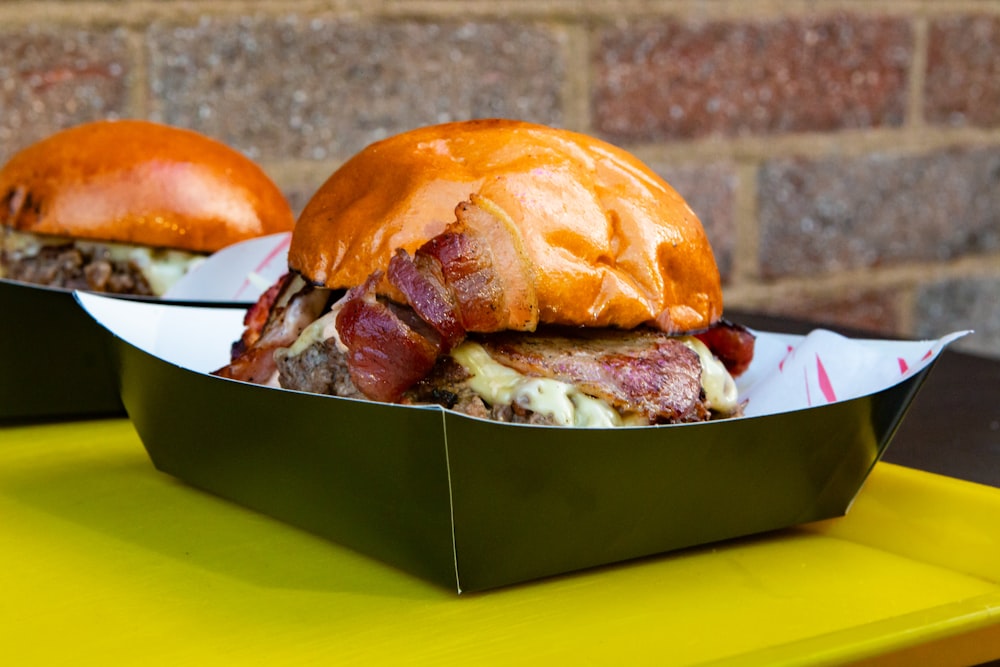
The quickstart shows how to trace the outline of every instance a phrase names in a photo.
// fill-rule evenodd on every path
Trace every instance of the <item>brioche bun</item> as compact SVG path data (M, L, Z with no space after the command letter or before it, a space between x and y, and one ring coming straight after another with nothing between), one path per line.
M225 145L192 131L140 120L96 121L61 131L18 152L0 171L0 225L31 233L159 247L207 253L245 239L293 229L294 215L280 190L253 161Z
M336 289L359 285L376 269L385 269L397 247L412 252L455 220L455 207L475 194L500 207L516 225L533 267L541 323L578 326L632 328L646 323L673 334L706 328L720 318L722 309L720 277L710 245L695 213L670 185L630 154L608 143L576 133L518 121L480 120L425 127L372 144L339 168L314 195L298 220L290 247L289 266L317 284Z

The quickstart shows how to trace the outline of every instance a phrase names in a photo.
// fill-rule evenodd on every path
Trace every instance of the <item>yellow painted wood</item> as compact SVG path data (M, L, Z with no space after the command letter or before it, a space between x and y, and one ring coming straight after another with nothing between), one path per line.
M847 518L475 595L456 596L323 540L205 494L153 469L128 421L105 421L0 427L0 664L296 664L519 665L838 664L853 659L888 664L955 664L1000 657L1000 490L879 463Z

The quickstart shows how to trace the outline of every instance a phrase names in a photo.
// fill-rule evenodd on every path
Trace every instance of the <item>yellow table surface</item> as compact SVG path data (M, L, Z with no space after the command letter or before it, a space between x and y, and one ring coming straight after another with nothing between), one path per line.
M832 664L860 660L889 664L968 664L1000 657L1000 490L880 463L846 518L480 594L457 596L326 541L191 488L153 468L128 420L0 427L0 664L299 664L629 664Z

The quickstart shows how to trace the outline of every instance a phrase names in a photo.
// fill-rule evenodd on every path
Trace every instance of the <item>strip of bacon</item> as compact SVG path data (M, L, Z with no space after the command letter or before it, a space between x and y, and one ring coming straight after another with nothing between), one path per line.
M417 252L438 261L445 282L457 305L457 314L465 331L486 332L497 331L504 329L506 308L502 284L497 275L497 269L487 248L474 235L458 231L453 231L449 229L423 244Z
M294 279L285 281L273 303L268 320L250 347L224 367L214 372L216 376L263 384L276 385L277 365L274 359L274 353L278 348L290 346L307 326L319 317L325 309L330 297L329 291L308 285L301 277L295 274ZM253 321L257 320L260 316L254 316Z
M248 309L243 319L244 331L240 339L233 343L231 351L231 360L235 360L250 349L259 339L281 292L287 288L293 277L290 273L286 273L260 296L255 304Z
M504 297L503 326L496 330L533 331L538 326L539 308L535 286L534 265L527 252L519 229L507 212L486 197L473 194L468 202L462 202L456 209L456 222L451 226L452 230L470 234L480 240L480 244L490 253L493 271L500 284L500 290Z
M390 261L387 273L390 282L402 292L410 305L422 319L434 328L442 338L442 351L447 352L465 336L466 331L461 321L457 301L447 286L438 261L419 250L412 259L405 251L399 249Z
M734 378L742 374L749 366L754 356L755 336L744 327L724 320L720 320L707 330L694 335L700 340L715 354Z
M417 317L407 318L406 312L376 298L376 287L383 275L381 271L376 271L361 286L351 289L340 303L336 326L341 342L347 349L346 362L352 382L369 399L386 402L397 402L405 390L427 375L433 366L441 350L440 341L435 341L431 328L422 331Z
M388 279L405 297L409 305L443 337L447 351L468 331L484 333L506 330L531 331L538 325L539 309L534 284L533 267L517 227L505 212L488 199L473 194L471 201L460 203L456 208L456 220L440 235L428 241L416 251L412 258L400 249L389 263Z

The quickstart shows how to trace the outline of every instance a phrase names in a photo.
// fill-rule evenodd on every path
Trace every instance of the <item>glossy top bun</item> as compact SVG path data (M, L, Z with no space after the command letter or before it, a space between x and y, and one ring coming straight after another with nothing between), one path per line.
M88 123L61 131L18 152L0 171L0 224L27 232L204 252L211 252L241 240L292 229L295 217L281 191L253 161L223 144L192 131L140 120L119 120Z
M670 333L701 329L720 319L722 308L720 277L711 247L697 216L674 189L628 152L586 135L503 119L442 124L404 133L368 146L334 173L309 202L295 227L288 264L312 281L335 289L359 285L375 268L385 268L396 247L412 252L454 220L456 206L476 193L501 207L516 224L534 268L541 323L629 328L648 323Z

